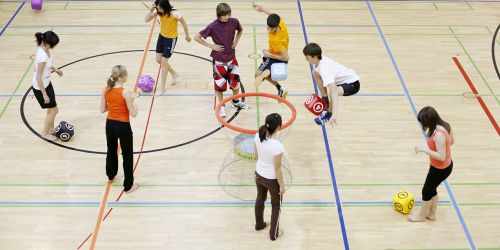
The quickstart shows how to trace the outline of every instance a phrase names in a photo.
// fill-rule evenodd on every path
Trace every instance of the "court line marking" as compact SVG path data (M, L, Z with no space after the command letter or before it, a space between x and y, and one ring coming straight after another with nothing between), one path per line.
M11 23L15 18L19 12L23 7L25 4L24 0L15 12L8 21L5 26L3 26L2 30L0 32L0 36L2 36L5 31L10 25Z
M415 118L418 117L415 105L412 99L408 89L397 64L390 48L386 40L383 32L369 1L366 0L365 2L368 7L370 13L379 33L385 48L391 60L394 69L399 79L400 83L403 88L409 103L413 112ZM445 180L444 183L449 196L454 206L453 206L458 217L469 244L472 250L477 249L462 214L456 201L452 190L447 180ZM428 138L421 126L419 125L422 133L427 142Z
M349 242L345 225L340 196L338 189L337 182L335 174L334 166L330 149L330 147L325 125L322 125L321 127L323 139L325 147L331 180L334 193L336 206L343 240L344 249L346 250L350 249ZM304 39L306 45L309 43L303 14L302 12L301 1L297 0L297 5L301 23ZM309 64L309 72L311 75L314 91L317 95L318 93L317 85L312 73L313 69L311 64ZM313 124L310 125L314 126Z
M489 120L499 136L500 136L500 128L496 121L496 120L490 111L488 107L481 96L476 96L476 98L486 115ZM453 60L455 64L459 70L469 87L474 94L478 94L477 90L463 67L457 57L452 57Z

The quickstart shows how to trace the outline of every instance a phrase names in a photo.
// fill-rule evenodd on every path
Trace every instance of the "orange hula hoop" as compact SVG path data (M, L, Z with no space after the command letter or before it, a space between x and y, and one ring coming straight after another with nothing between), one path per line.
M267 97L278 101L283 103L288 106L292 113L291 118L286 122L282 126L280 130L286 129L293 123L296 118L297 112L295 108L292 103L285 99L276 95L271 94L267 93L241 93L236 95L233 95L224 99L218 103L215 109L215 115L218 121L224 126L235 131L248 134L255 134L259 131L253 129L249 129L243 128L233 125L229 123L221 117L219 112L222 106L229 101L243 97Z

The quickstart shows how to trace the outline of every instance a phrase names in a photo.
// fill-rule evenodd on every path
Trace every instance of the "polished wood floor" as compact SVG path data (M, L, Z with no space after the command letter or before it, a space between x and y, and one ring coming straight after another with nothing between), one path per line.
M281 226L285 234L275 242L270 241L267 232L254 232L252 163L237 162L221 171L231 160L232 139L239 134L223 129L189 144L151 153L137 154L135 178L142 188L119 197L123 175L122 169L111 189L107 207L113 209L102 223L95 249L471 249L500 249L500 191L500 160L500 135L493 125L500 118L500 82L492 65L491 50L493 34L500 21L500 3L468 1L387 1L302 1L300 8L295 1L265 2L265 6L280 15L288 26L290 38L289 78L282 84L291 92L288 98L297 109L297 118L291 128L283 134L290 177L281 215ZM139 69L150 26L142 20L147 10L141 1L47 1L40 12L32 10L29 2L0 1L0 153L0 249L76 249L94 229L106 183L105 168L105 116L99 112L99 95L113 65L122 64L128 68L131 88ZM143 96L138 99L139 115L132 120L135 150L152 150L175 146L207 135L220 126L214 115L211 63L190 55L175 54L170 61L182 77L176 87L169 86L164 97ZM426 144L414 112L427 105L434 106L454 130L456 141L452 151L455 167L447 183L438 189L441 201L436 222L411 223L391 208L392 197L400 188L413 192L418 201L428 166L427 157L414 154L413 146ZM72 140L61 145L93 153L67 149L41 140L26 127L21 115L22 109L27 123L36 131L41 130L44 114L30 92L22 103L33 74L34 32L52 30L60 36L60 43L53 51L55 66L75 62L63 68L64 77L52 76L59 108L58 121L65 120L75 125L76 133ZM355 70L361 77L361 90L357 96L340 98L339 126L322 129L313 123L313 116L302 104L314 90L309 67L302 54L306 39L322 46L324 54ZM267 47L266 16L252 10L250 1L229 1L235 17L243 24L244 34L237 48L242 80L247 92L255 92L252 79L258 61L247 56ZM216 1L173 1L174 6L182 11L192 37L215 18ZM281 112L287 119L291 112L285 107L265 98L247 98L252 109L242 111L234 121L237 125L255 129L268 112ZM211 51L195 42L187 43L181 28L176 51L207 58ZM491 121L477 99L466 99L461 94L472 91L452 58L456 57L480 95L491 115ZM143 73L156 76L159 67L154 61L154 52L149 52ZM273 93L277 90L265 82L258 91ZM84 60L78 60L96 55L129 50ZM156 45L157 27L150 48ZM271 209L267 207L265 216L269 221ZM88 250L90 239L81 247ZM220 178L227 180L222 188Z

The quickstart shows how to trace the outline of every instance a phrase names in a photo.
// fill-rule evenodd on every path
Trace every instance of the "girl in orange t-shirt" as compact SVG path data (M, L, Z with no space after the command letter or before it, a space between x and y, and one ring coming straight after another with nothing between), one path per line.
M107 85L102 92L101 105L101 113L108 112L106 124L107 153L106 162L106 173L110 181L112 182L118 171L118 157L117 152L119 139L123 158L124 182L123 184L125 193L129 193L140 187L134 183L133 170L133 134L131 129L129 116L135 117L137 114L137 109L134 104L134 99L129 91L124 88L128 76L126 68L122 65L117 65L113 67L111 74L107 81Z
M415 153L423 152L429 155L430 161L430 166L422 191L422 206L420 212L408 215L408 220L415 222L422 222L428 219L434 221L436 218L436 211L438 202L437 187L451 174L453 167L453 162L451 158L451 146L454 142L454 138L449 123L442 120L437 112L433 107L428 106L421 109L418 115L418 120L421 124L423 129L427 132L429 139L427 143L428 147L422 146L415 146Z

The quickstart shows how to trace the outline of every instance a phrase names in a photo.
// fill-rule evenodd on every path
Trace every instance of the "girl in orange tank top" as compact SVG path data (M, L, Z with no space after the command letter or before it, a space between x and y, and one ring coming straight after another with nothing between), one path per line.
M130 93L124 87L128 75L125 67L121 65L113 66L111 75L107 82L107 87L102 91L101 106L101 113L108 112L106 124L107 153L106 160L106 171L109 181L113 182L118 170L118 157L117 153L118 147L118 142L120 143L123 159L124 180L123 184L125 193L129 193L137 189L138 185L134 183L133 170L133 134L131 129L129 116L135 117L138 111L134 105L134 99Z
M422 222L428 219L434 221L436 218L436 214L438 201L437 188L451 173L453 168L453 162L451 158L451 146L454 142L454 140L450 125L442 119L434 108L427 106L420 110L418 116L418 120L426 132L429 139L427 143L428 147L422 146L415 146L415 153L423 152L429 155L430 159L430 166L422 191L422 206L420 212L408 215L408 220L415 222Z

